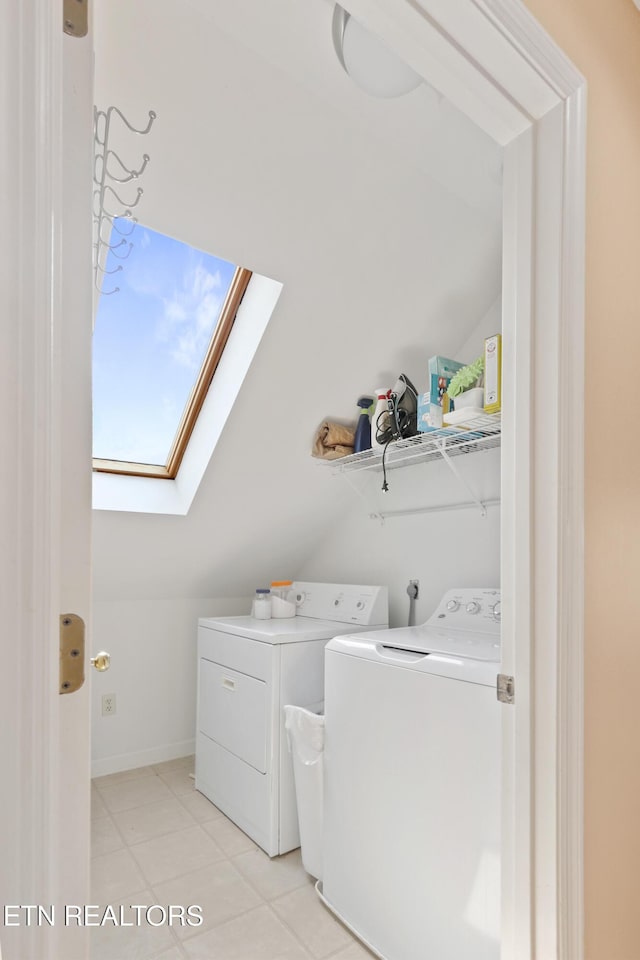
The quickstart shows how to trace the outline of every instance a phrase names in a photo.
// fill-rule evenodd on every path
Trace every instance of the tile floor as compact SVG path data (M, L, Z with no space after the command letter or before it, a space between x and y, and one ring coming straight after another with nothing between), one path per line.
M202 926L159 925L92 927L92 960L327 960L371 960L371 956L317 899L311 878L303 871L298 850L272 860L194 787L193 758L186 758L95 779L92 786L92 903L124 908L124 920L134 921L130 905L201 905L203 912ZM158 911L149 915L154 923L161 919Z

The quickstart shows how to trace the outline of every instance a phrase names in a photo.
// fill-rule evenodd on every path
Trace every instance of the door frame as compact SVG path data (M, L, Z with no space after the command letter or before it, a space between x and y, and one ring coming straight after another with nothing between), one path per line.
M503 599L503 671L515 677L515 704L503 707L502 960L575 960L583 956L583 802L584 412L584 286L586 81L519 0L345 0L344 6L504 148L503 195L503 351L504 386L502 444L501 584Z
M518 373L505 379L503 442L502 585L504 597L504 670L516 677L516 704L504 707L503 876L503 960L575 960L583 955L583 529L584 244L586 84L581 75L518 0L345 0L344 7L382 38L470 118L505 147L503 319L505 370ZM16 455L4 458L0 520L7 533L0 569L5 588L3 666L14 681L4 699L0 754L6 781L15 785L0 818L0 890L6 903L19 897L51 904L62 891L58 871L61 844L60 817L66 789L61 773L61 722L58 689L58 620L61 593L61 394L64 371L59 346L60 332L86 321L78 312L65 310L62 293L64 259L79 253L62 235L66 213L63 202L63 73L60 9L46 0L9 0L11 29L2 40L4 147L0 154L5 221L18 227L0 238L5 331L0 396L8 418L6 448ZM34 933L42 960L56 956L56 939L45 926Z

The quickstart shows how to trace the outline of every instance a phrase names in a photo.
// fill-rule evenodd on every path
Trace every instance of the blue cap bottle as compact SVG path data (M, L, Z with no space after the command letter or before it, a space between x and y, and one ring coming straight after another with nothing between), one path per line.
M358 399L357 404L360 411L355 434L354 447L354 453L358 453L367 450L371 448L371 427L370 416L374 400L371 396L363 396Z

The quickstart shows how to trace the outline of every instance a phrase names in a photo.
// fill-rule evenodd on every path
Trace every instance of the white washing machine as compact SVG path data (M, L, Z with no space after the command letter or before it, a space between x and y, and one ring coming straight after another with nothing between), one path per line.
M426 625L336 638L327 645L325 699L324 877L317 889L327 905L379 956L391 960L498 960L500 953L500 802L501 708L495 693L500 665L500 593L490 589L460 589L447 592Z
M198 694L196 748L196 788L205 795L272 857L296 848L300 845L292 761L284 727L284 704L307 706L324 700L324 652L327 641L347 629L356 631L388 626L388 599L386 587L297 582L293 584L297 598L297 616L290 619L257 620L251 617L200 618L198 634Z

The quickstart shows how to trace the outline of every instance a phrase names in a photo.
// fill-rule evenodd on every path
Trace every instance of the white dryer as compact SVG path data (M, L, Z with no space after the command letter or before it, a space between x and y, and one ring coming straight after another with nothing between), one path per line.
M378 955L389 960L498 960L500 953L500 801L501 709L496 696L496 682L500 667L500 593L495 589L449 590L426 625L335 638L327 647L325 697L324 877L317 889L327 905Z
M205 795L272 857L300 846L292 760L287 744L283 708L285 704L308 706L324 700L324 652L327 641L347 629L356 631L388 626L387 587L297 582L293 584L297 599L297 616L290 619L259 620L247 616L199 619L198 636L198 693L196 747L196 788Z

